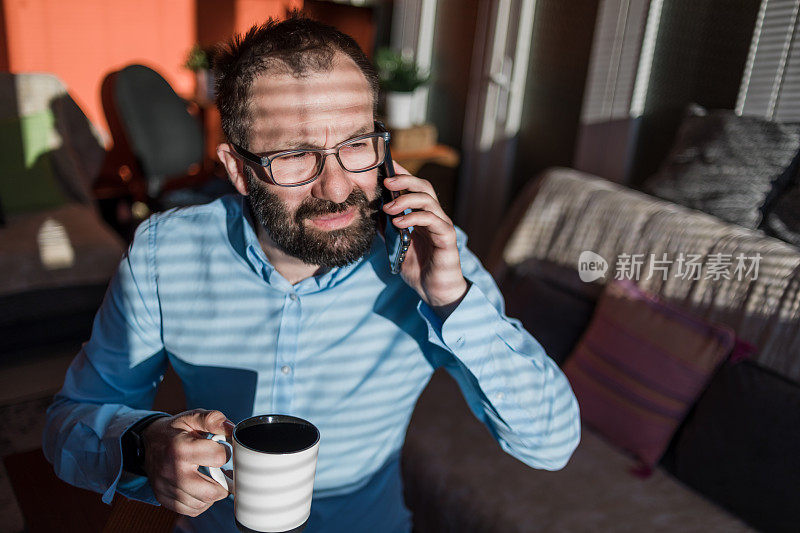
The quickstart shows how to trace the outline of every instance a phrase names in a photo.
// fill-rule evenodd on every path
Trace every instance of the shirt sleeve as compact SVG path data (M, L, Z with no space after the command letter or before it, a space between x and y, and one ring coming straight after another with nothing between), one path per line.
M473 414L486 425L503 450L532 467L549 470L557 470L565 466L580 439L580 419L577 401L565 376L540 345L521 325L519 321L505 316L503 299L491 276L467 248L465 234L457 228L462 271L470 286L465 296L456 309L442 322L428 305L421 301L417 309L427 323L430 342L446 351L441 363L457 382Z
M67 371L64 384L47 411L42 450L61 479L73 485L101 493L104 503L110 503L116 490L129 497L152 503L157 503L145 477L125 473L122 469L121 436L138 420L150 414L157 387L166 371L166 358L161 337L160 315L155 281L152 248L154 236L150 219L141 225L108 288L102 304L94 320L91 338L83 346Z

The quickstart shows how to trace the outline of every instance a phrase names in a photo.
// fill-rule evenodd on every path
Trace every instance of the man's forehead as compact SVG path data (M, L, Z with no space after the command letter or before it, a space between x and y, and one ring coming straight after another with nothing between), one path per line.
M373 106L371 89L364 76L352 60L334 61L334 68L326 72L315 72L303 77L296 77L286 74L266 73L255 79L251 87L249 111L251 118L251 138L257 145L259 140L276 141L289 137L318 137L334 130L362 127L365 121L371 123Z

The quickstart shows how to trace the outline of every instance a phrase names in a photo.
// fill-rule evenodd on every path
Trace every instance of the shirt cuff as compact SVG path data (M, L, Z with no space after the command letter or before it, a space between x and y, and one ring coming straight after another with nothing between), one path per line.
M502 318L497 310L477 285L470 282L470 287L462 300L445 321L441 320L431 307L421 300L417 307L418 312L425 321L428 327L428 341L454 354L458 354L460 358L471 352L482 353L484 357L489 355L486 349L495 339L498 323Z
M107 429L103 437L109 454L109 461L116 473L114 480L103 494L102 501L107 504L111 503L114 495L117 491L129 498L152 504L159 505L153 493L147 478L143 476L139 476L123 471L122 444L122 437L127 430L140 420L148 416L163 412L143 410L132 410L116 417ZM172 416L167 413L162 413L168 416Z

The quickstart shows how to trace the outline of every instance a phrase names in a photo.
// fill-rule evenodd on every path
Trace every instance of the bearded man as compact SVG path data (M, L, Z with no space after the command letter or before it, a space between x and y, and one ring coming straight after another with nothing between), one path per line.
M553 470L563 467L578 443L580 430L577 404L565 377L532 336L504 314L502 298L490 276L464 244L466 239L442 210L431 184L396 165L398 175L382 180L378 172L386 156L386 135L375 121L378 76L352 38L296 14L283 22L271 21L232 41L216 59L218 104L227 141L216 151L238 193L211 203L154 215L140 226L95 319L92 335L74 360L48 414L43 449L62 480L100 493L107 504L116 492L179 512L177 531L235 531L232 496L198 467L226 464L225 447L206 438L208 433L230 433L233 424L256 413L290 414L313 422L321 435L313 498L306 531L409 532L412 518L404 503L398 458L415 402L437 368L444 367L457 381L475 416L486 425L504 450L532 467ZM413 227L412 238L400 275L392 275L377 221L382 209L399 229ZM173 416L152 411L154 395L169 363L181 379L189 411ZM381 187L405 194L381 207ZM126 445L133 434L139 437L140 450Z

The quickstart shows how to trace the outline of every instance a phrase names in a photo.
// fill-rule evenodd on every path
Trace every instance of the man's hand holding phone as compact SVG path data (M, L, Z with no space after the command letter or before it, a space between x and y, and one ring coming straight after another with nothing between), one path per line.
M394 177L386 178L383 183L388 190L403 194L383 206L383 211L390 215L398 215L391 222L399 229L413 227L411 242L401 269L401 276L443 320L452 312L467 292L468 284L462 273L453 222L443 211L432 185L427 181L410 174L395 161L394 166L397 173ZM401 214L407 209L413 210L408 214Z

